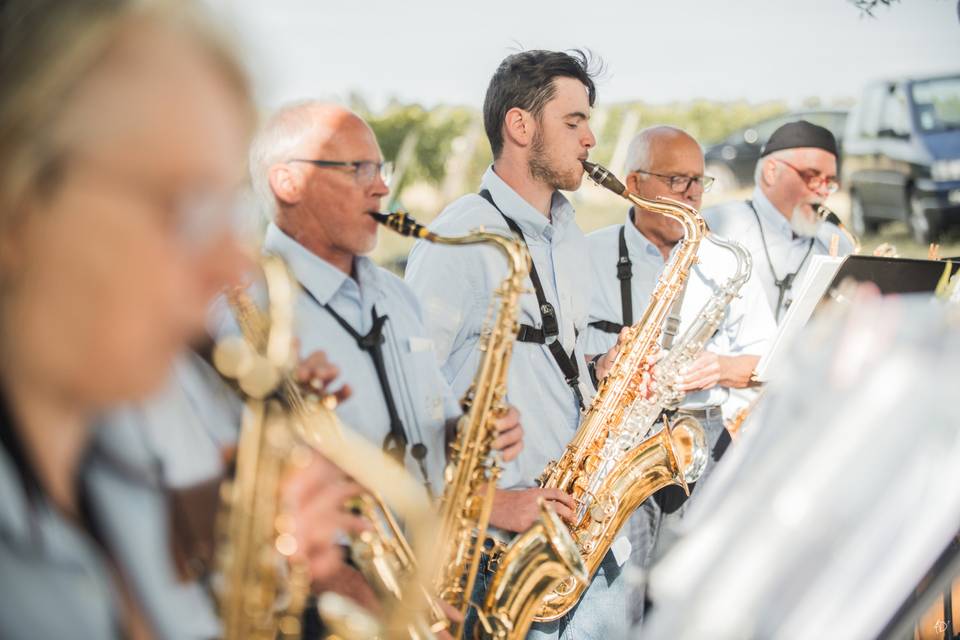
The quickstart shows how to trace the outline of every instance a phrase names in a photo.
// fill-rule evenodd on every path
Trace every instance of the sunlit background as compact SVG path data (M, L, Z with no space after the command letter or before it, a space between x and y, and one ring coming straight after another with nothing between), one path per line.
M395 160L400 171L394 180L391 206L409 208L419 219L430 220L446 203L474 189L491 158L479 114L489 76L503 57L522 48L587 48L604 64L592 124L599 142L591 157L620 172L629 138L643 126L664 123L684 127L707 148L722 142L750 143L769 134L772 117L799 111L842 129L847 110L854 107L868 81L960 73L960 23L957 0L917 0L861 2L846 0L743 0L735 2L707 2L700 0L575 2L383 2L208 0L237 38L255 82L259 104L265 113L286 102L311 97L335 100L357 109L374 125L386 158ZM581 227L587 231L622 220L625 208L611 195L586 186L573 195ZM865 249L891 241L902 255L926 256L927 246L913 241L905 222L893 222L864 238ZM722 180L705 201L707 205L750 194L750 185L715 162L707 167ZM384 235L375 258L393 264L407 253L405 241ZM955 227L942 238L942 255L960 255L960 231ZM845 219L849 217L849 193L843 189L827 203Z

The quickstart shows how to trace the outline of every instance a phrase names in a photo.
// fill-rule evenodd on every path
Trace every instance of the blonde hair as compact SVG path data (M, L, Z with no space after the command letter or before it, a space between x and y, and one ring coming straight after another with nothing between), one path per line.
M250 90L243 70L226 41L190 0L7 0L0 11L0 179L0 234L13 225L26 200L55 183L66 147L61 130L71 107L71 98L89 77L127 28L134 24L159 25L182 35L200 48L248 112L251 127L254 119Z

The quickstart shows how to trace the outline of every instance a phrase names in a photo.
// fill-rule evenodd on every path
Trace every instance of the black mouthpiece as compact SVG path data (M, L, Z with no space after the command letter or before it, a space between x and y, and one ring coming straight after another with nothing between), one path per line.
M622 196L626 191L625 187L611 172L601 165L584 160L582 163L589 178L597 184L610 190L617 194Z
M388 214L373 212L369 214L379 223L404 236L418 238L430 238L433 234L424 226L419 223L405 212L396 212Z
M844 228L842 222L836 214L822 205L816 205L815 208L821 220L831 223L840 228Z

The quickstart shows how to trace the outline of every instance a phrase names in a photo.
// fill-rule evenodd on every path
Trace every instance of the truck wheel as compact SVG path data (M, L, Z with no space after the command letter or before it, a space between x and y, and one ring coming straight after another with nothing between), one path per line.
M914 241L921 246L925 246L937 241L941 232L941 219L940 212L925 210L921 199L915 192L911 191L908 195L909 208L908 212L907 223Z
M876 233L880 227L880 223L872 219L867 218L865 210L860 196L855 192L851 192L850 199L850 219L851 229L854 235L858 237L862 237L869 233Z

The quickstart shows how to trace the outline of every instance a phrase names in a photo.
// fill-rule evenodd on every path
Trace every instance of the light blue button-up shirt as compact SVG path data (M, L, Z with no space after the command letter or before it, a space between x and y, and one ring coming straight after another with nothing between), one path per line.
M413 247L407 266L405 278L424 305L428 330L435 342L437 358L456 395L464 393L474 378L482 354L477 349L485 319L495 291L507 274L507 263L497 249L486 246L463 247L436 245L421 240ZM586 326L590 287L586 239L574 220L574 209L560 193L554 193L550 220L525 201L489 168L480 185L489 190L498 207L516 222L524 234L546 296L557 312L560 342L567 354L573 351L580 371L580 389L589 404L593 391L576 334ZM546 345L516 342L514 346L507 382L507 401L519 410L524 428L524 447L517 459L506 465L499 485L503 488L530 488L548 462L558 457L572 438L579 424L580 413L573 393ZM463 196L445 209L430 226L436 234L453 236L464 235L479 227L508 235L512 233L500 213L478 194ZM539 306L530 283L528 292L521 296L519 323L541 327Z
M809 238L795 237L788 221L763 193L758 186L751 197L757 214L756 218L747 202L733 202L706 209L702 214L710 229L719 235L739 242L750 252L753 260L753 274L751 279L757 281L764 292L775 317L779 291L775 283L774 271L778 280L800 268L794 281L793 288L785 294L779 317L781 322L810 263L809 257L804 261L810 242ZM827 255L833 236L839 237L838 255L845 256L853 252L853 247L841 231L831 223L821 221L809 255ZM769 256L769 261L764 248L764 238ZM756 225L759 216L761 226Z
M607 227L589 234L593 294L589 321L605 320L617 323L623 322L620 283L617 277L617 262L619 255L619 231L624 226L627 252L632 263L631 294L633 320L638 322L649 303L649 299L666 264L660 251L636 227L628 214L625 224ZM740 290L740 295L731 302L717 331L704 348L721 355L763 355L776 333L776 325L759 285L751 279ZM731 252L703 239L700 243L697 254L698 262L690 270L680 312L680 324L677 339L682 336L717 289L725 284L736 271L736 260ZM730 393L729 388L716 386L710 389L687 394L682 407L697 408L713 405L724 405L725 414L731 409L726 406ZM587 354L605 354L616 342L618 336L588 325L581 337ZM670 254L671 259L677 249L678 244Z
M171 510L165 487L181 488L217 479L223 470L219 445L235 439L238 426L237 402L209 369L192 355L177 360L167 387L145 402L116 409L102 418L81 469L94 520L114 563L120 567L150 627L158 639L181 640L220 637L222 630L207 588L195 581L183 581L176 575L173 557ZM0 576L6 588L0 602L0 636L12 639L68 637L95 640L120 637L120 599L107 555L86 531L51 505L45 497L29 502L8 452L0 447Z
M442 491L442 473L445 463L445 422L460 415L461 411L438 367L433 343L424 325L424 319L417 299L402 280L365 257L354 258L355 280L317 256L272 224L267 229L263 250L283 258L306 292L300 292L296 305L296 334L299 339L301 355L322 349L341 372L338 382L351 386L352 396L336 409L345 424L380 447L389 432L389 414L372 359L321 304L329 304L357 333L366 334L371 328L373 306L380 316L387 315L384 331L383 355L391 392L408 438L407 467L415 478L423 479L422 471L410 454L413 444L421 443L427 446L426 470L434 492Z

